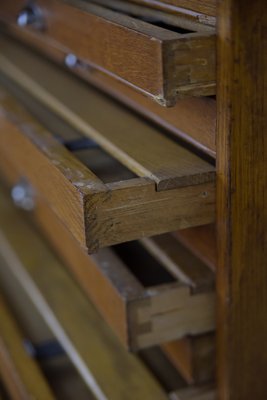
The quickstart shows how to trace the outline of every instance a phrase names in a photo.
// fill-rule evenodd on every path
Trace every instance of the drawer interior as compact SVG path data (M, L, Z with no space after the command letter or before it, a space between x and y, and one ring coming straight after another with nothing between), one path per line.
M144 382L144 389L135 387L134 398L142 398L142 392L149 384L149 393L155 390L157 398L167 398L163 391L172 392L172 398L192 398L185 396L201 395L209 395L208 399L213 399L215 394L212 386L203 386L187 388L185 382L179 377L158 348L142 351L139 356L128 355L102 322L98 315L70 277L59 264L56 258L35 229L23 215L12 207L5 193L1 191L1 259L0 266L1 288L11 303L13 312L18 319L27 340L22 342L30 355L34 358L57 398L73 398L73 392L71 388L83 398L91 398L88 388L93 392L92 398L102 398L103 394L110 395L110 380L117 383L119 390L126 390L129 396L128 390L131 386L131 379L127 373L127 379L121 380L121 372L116 376L117 370L106 368L106 361L100 363L100 370L94 361L96 356L98 360L102 353L108 351L109 357L124 368L131 368L136 375L140 369L143 378L137 382ZM17 229L15 236L10 227L12 220L10 212L11 208L15 214ZM162 390L154 379L160 377ZM27 243L35 251L27 252ZM76 368L83 381L80 380L72 365ZM7 224L3 221L2 211L5 215ZM80 317L76 314L78 308ZM45 280L43 271L45 267ZM100 336L102 341L97 340ZM67 308L67 317L65 312Z
M164 133L94 89L83 85L80 81L26 50L8 45L1 55L0 69L4 72L1 81L28 109L30 113L20 106L12 96L3 92L1 107L6 119L2 119L1 146L1 168L8 174L6 163L11 163L17 171L17 178L26 178L32 186L36 195L45 199L83 247L87 247L90 253L102 247L164 232L212 222L214 218L214 186L215 173L214 166L178 143L167 137ZM165 215L166 208L171 215ZM107 110L103 119L103 109Z
M134 242L100 250L96 255L90 257L83 251L70 233L45 203L39 204L34 213L35 218L42 228L51 244L61 256L68 267L83 289L100 311L125 346L133 350L144 348L191 334L197 334L214 330L214 294L213 290L214 278L213 272L189 252L169 235L143 242ZM167 240L169 248L163 247ZM192 316L188 323L188 314ZM184 308L180 308L181 300ZM141 255L145 256L145 263ZM175 251L170 251L171 246ZM142 251L137 253L137 249Z

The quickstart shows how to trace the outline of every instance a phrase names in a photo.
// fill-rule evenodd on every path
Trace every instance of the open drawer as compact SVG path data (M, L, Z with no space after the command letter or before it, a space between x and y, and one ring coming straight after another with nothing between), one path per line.
M123 400L149 399L151 397L160 400L167 400L167 395L161 386L141 360L136 355L130 354L123 348L96 310L64 268L62 264L38 231L22 213L14 208L7 195L1 188L0 205L0 250L1 256L0 271L1 277L9 275L9 279L21 289L40 315L42 324L45 324L65 352L87 386L94 394L93 398L100 400L114 399ZM21 366L22 358L18 360L21 372L27 376L29 381L34 375L28 376L29 372L25 367L26 363ZM51 398L47 395L37 396L37 389L35 398L47 400ZM39 332L41 329L40 324L35 320ZM30 331L29 326L32 316L25 328ZM7 334L7 339L9 343L13 340ZM28 397L16 397L16 399L23 399ZM31 340L31 336L28 332L27 337ZM38 382L36 378L32 385ZM80 398L77 392L76 399Z
M6 0L1 2L0 18L6 31L47 54L58 61L70 67L76 72L82 74L89 69L92 74L95 68L120 80L144 93L163 105L169 106L173 105L179 96L190 95L215 95L215 32L213 28L190 22L185 18L179 17L176 23L175 17L165 20L164 13L149 9L138 12L133 11L133 5L124 6L123 10L109 1L99 1L90 2L78 0L59 1L55 0L36 0L33 4L27 1L15 0L11 2Z
M213 330L215 323L214 309L215 305L215 296L213 288L213 275L210 270L189 255L185 249L179 248L179 242L172 243L177 247L175 261L173 258L161 265L146 250L148 243L121 245L112 249L104 249L92 258L81 250L66 228L53 217L51 209L41 204L36 212L38 221L42 226L59 254L67 261L75 276L101 312L105 319L112 327L125 345L134 350L150 346L165 341L169 341L190 334L197 334ZM9 217L10 226L5 235L9 235L15 223L19 230L21 224L19 214L12 210L12 206L5 205L5 212L1 217L1 225L6 227L5 222ZM168 272L167 266L172 259L172 269ZM182 278L178 281L174 277L174 273ZM47 274L47 267L45 267L43 276ZM159 251L165 252L158 244ZM157 238L164 241L164 236ZM139 254L135 251L137 244ZM142 260L142 264L138 259L139 255Z
M82 251L67 229L61 224L47 205L38 203L35 213L36 219L59 254L73 273L75 277L116 333L124 345L132 350L136 350L183 337L190 334L198 334L214 330L215 320L214 314L215 298L213 283L214 275L207 267L194 257L174 239L170 235L158 237L156 243L152 238L153 246L146 242L134 242L102 250L92 257ZM152 246L156 247L159 255L156 257ZM175 247L175 253L170 250Z
M55 71L50 64L48 69L42 70L42 64L34 63L28 75L6 59L6 63L0 63L0 69L5 69L6 75L0 79L27 106L31 113L22 108L14 98L2 90L0 105L1 109L0 158L1 169L5 172L7 163L12 164L22 179L26 179L31 186L33 196L43 198L50 206L83 247L92 253L102 247L164 232L213 222L215 212L214 202L215 176L214 167L133 114L91 88L79 84L74 77L64 75L64 71ZM43 78L41 83L44 87L36 83L38 76ZM18 57L17 66L22 59Z

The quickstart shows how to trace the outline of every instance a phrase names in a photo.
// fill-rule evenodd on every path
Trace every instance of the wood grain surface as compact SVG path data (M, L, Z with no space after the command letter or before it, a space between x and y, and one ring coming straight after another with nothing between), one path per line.
M218 376L220 400L245 400L254 399L263 400L267 398L267 387L265 382L267 363L267 263L267 204L266 200L267 180L266 156L267 152L266 132L267 128L267 103L266 99L267 87L267 37L266 33L267 23L267 9L265 0L257 0L253 2L237 0L227 0L219 2L218 51L218 154L217 206L218 260L218 323L217 327L218 337Z
M132 350L143 348L179 338L189 334L208 332L214 329L214 293L211 286L205 284L206 292L202 286L202 291L194 293L188 285L180 281L159 285L152 285L148 288L144 287L142 283L119 257L109 249L100 250L96 256L92 257L85 253L73 236L59 220L45 202L37 200L34 216L46 234L53 246L69 268L78 282L116 333L124 345ZM11 184L16 178L16 173L9 164L9 177ZM186 260L184 260L184 273L186 276ZM142 259L137 257L136 263L142 263ZM190 262L188 266L190 271Z
M37 232L11 204L8 198L1 194L0 216L1 220L1 234L0 243L2 256L8 264L14 276L20 283L43 317L61 344L90 389L98 399L142 399L152 397L158 399L168 399L163 390L138 358L124 350L89 301L81 292L54 254L44 242ZM16 229L12 228L16 223Z
M199 98L193 98L179 99L174 107L169 108L163 107L137 92L130 87L117 80L99 71L86 69L77 67L71 71L81 77L96 87L114 97L135 111L139 113L185 141L190 143L209 155L214 158L216 154L215 138L216 134L216 102L214 99L205 97ZM54 58L57 62L60 57L55 49ZM42 47L42 43L38 43L38 48L45 52L45 48ZM54 47L51 44L50 50Z
M158 130L94 90L87 87L67 73L22 48L2 39L0 43L2 50L0 61L0 69L11 79L32 95L45 106L56 113L70 125L97 142L108 152L139 176L150 178L156 182L158 190L164 190L174 187L179 187L209 181L214 174L214 168L208 163L188 150L176 144L166 137ZM105 109L105 118L101 117ZM73 93L67 97L66 93Z
M215 143L216 135L216 101L210 97L178 99L175 106L168 108L162 107L148 98L140 94L129 87L121 83L98 71L92 71L90 72L78 69L75 72L83 77L91 84L105 93L107 93L117 100L128 107L177 137L190 144L194 147L214 158L216 157L216 147Z
M128 84L149 96L162 105L169 106L174 105L177 97L187 95L211 95L215 93L215 32L193 32L181 34L108 9L88 2L78 1L61 2L56 0L38 0L36 4L42 12L45 28L41 30L16 27L16 19L23 6L19 0L11 3L7 1L2 2L0 17L6 28L21 40L25 40L31 44L42 42L48 49L51 43L62 53L61 58L62 63L68 53L74 53L79 59L85 68L92 68L100 70Z
M5 117L1 119L2 129L0 137L1 141L2 169L6 170L4 159L13 164L20 176L28 179L36 191L35 195L44 197L60 218L69 228L83 247L87 246L90 253L100 248L108 245L187 227L212 222L214 218L214 173L212 165L206 177L210 182L194 185L190 179L190 186L180 187L176 189L156 191L155 184L152 180L146 177L104 184L89 170L84 166L53 137L38 121L25 111L9 96L5 94L2 98L2 112ZM10 140L14 140L14 145L10 146Z

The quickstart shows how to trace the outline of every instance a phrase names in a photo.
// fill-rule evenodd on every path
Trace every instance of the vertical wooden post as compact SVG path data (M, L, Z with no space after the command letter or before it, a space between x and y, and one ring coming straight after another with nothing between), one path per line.
M267 0L219 0L218 9L218 119L217 142L218 166L217 196L218 230L218 375L220 400L267 400L267 395L267 126L266 122L267 114L266 106L267 88Z

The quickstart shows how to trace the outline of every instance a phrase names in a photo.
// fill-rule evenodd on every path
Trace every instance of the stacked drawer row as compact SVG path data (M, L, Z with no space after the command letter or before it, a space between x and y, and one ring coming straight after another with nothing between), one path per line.
M6 299L1 299L3 317L1 334L2 342L0 369L3 381L12 398L56 398L68 388L56 388L50 378L55 360L44 362L37 352L45 346L39 336L31 337L34 323L27 325L27 310L17 322L14 317L20 314L14 290L5 282L14 281L34 307L36 316L44 330L45 342L51 342L45 356L54 348L56 360L63 358L71 370L74 385L80 385L80 398L119 399L214 399L214 339L215 315L214 275L215 265L213 226L215 215L215 100L211 98L193 98L187 96L215 94L214 58L214 23L212 13L204 18L205 12L193 8L187 16L181 5L159 4L153 8L150 2L92 1L37 1L33 3L4 2L0 12L3 33L0 38L0 170L4 185L10 188L10 198L2 187L0 217L1 281ZM32 385L33 378L22 372L21 359L28 363L39 385ZM24 344L25 337L30 338L34 356ZM39 50L41 56L21 44L16 39ZM73 73L53 63L55 61L70 68ZM16 210L11 203L11 199L23 211ZM3 371L9 367L12 380ZM154 103L144 94L162 105Z

